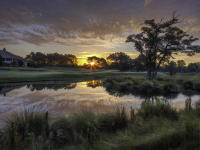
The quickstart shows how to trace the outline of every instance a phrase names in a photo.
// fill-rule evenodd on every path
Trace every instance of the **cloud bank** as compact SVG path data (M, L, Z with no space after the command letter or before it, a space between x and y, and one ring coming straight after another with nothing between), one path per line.
M177 11L183 21L180 25L182 28L200 38L200 0L169 0L165 1L157 0L85 0L1 0L0 3L1 8L0 11L0 45L8 46L11 45L22 45L19 47L25 50L27 47L23 46L24 43L38 46L55 45L73 48L72 47L82 48L82 49L91 47L89 49L100 47L106 51L110 48L113 49L129 49L128 46L122 47L125 45L120 46L119 43L123 43L127 35L138 31L143 20L155 18L156 19L166 18L171 16L173 11Z

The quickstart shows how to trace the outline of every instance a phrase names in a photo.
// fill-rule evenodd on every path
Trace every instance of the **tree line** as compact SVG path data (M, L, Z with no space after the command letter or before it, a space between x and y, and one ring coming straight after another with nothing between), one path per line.
M75 55L69 54L64 54L52 53L46 54L39 52L31 52L31 53L27 55L25 59L27 60L29 66L35 67L44 66L68 66L73 67L77 66L78 63L77 58Z
M123 52L118 52L110 54L106 59L95 57L97 56L88 57L87 62L85 65L84 63L84 67L89 68L91 67L91 62L95 62L93 68L112 69L116 69L122 71L134 71L139 72L144 71L148 71L148 65L146 65L146 59L144 56L140 55L137 57L133 59L130 56ZM168 60L160 66L158 71L163 72L169 72L171 76L177 73L200 72L200 62L185 64L187 63L183 60L179 60L175 61L172 60Z
M148 71L148 67L145 56L141 55L133 59L130 56L123 52L114 52L116 53L112 53L105 58L101 58L96 56L88 57L85 64L82 67L90 69L114 69L122 71L136 71L134 72ZM31 67L52 66L62 66L77 67L78 65L78 60L76 56L71 54L64 54L52 53L46 54L39 52L31 52L31 53L27 55L25 59L27 60L29 66ZM200 72L200 62L185 64L187 63L183 60L173 61L174 60L169 60L162 64L158 70L158 71L163 72L169 72L171 76L172 75L179 73L196 72Z

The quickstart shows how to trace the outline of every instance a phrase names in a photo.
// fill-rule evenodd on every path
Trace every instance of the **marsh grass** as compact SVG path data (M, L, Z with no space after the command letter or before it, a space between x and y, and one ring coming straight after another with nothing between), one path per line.
M107 114L95 114L91 112L84 112L67 117L62 117L52 121L49 120L48 112L37 112L30 110L26 110L13 116L7 123L4 129L0 133L0 148L4 150L77 150L81 149L110 150L161 150L159 149L168 150L184 150L188 149L195 150L200 148L200 131L199 102L196 103L196 107L191 109L190 111L186 110L177 111L168 104L160 100L144 102L139 110L129 109L122 107L117 108L115 112Z
M99 117L99 123L100 131L105 132L115 132L120 129L126 128L128 125L128 115L126 110L125 107L121 107L123 108L117 108L115 112L110 114L104 114L100 116Z
M20 145L22 146L22 147L26 145L23 143L29 143L29 140L31 140L34 138L41 136L47 138L49 133L48 132L49 128L48 130L49 123L48 125L48 112L42 113L44 112L35 112L35 110L33 109L26 109L22 112L20 112L13 115L12 118L11 118L6 121L6 125L2 132L2 144L9 149L14 149Z
M144 101L141 106L141 107L138 112L138 115L142 117L144 119L150 119L154 117L160 117L169 119L176 120L178 119L178 115L177 111L173 108L172 108L170 104L166 104L162 101L161 100L157 100L154 102L148 101Z

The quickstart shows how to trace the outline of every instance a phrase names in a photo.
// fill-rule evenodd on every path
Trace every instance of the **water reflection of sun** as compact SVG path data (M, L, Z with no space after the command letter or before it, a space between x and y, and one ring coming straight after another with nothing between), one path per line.
M83 88L87 87L87 82L79 82L78 85L79 87L83 87Z

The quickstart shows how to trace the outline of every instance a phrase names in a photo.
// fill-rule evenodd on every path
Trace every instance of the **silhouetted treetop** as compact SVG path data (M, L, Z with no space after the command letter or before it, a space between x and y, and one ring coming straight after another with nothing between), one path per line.
M157 22L153 19L151 20L146 20L144 21L144 25L141 29L141 33L135 34L128 36L126 42L133 42L136 50L142 55L145 56L146 60L146 64L148 71L148 79L152 79L156 77L157 71L162 63L169 61L170 58L173 58L173 54L184 53L188 54L189 56L193 55L198 52L200 52L200 46L198 45L192 45L192 43L199 39L194 37L193 36L188 34L178 27L176 26L179 22L179 20L177 16L173 15L171 19L163 21Z

